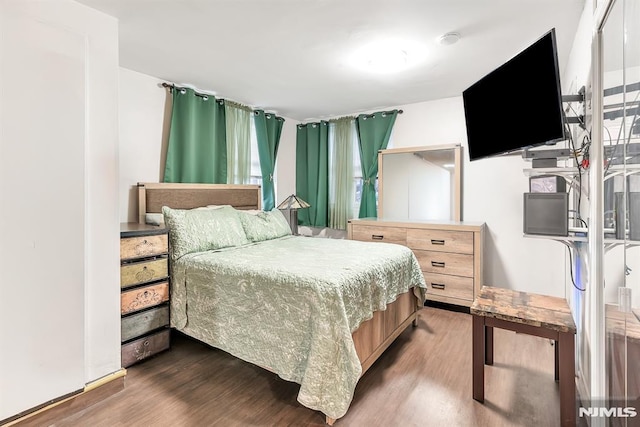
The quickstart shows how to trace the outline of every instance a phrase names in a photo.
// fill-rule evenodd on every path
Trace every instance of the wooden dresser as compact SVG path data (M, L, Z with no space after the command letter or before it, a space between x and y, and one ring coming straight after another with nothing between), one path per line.
M121 348L122 366L127 367L170 347L169 314L168 229L136 223L122 223L120 235L121 271Z
M428 287L426 299L463 306L471 306L482 285L482 262L484 223L475 223L451 221L439 222L404 222L376 219L354 219L349 221L347 228L349 239L364 241L394 243L408 246L414 252L423 272Z

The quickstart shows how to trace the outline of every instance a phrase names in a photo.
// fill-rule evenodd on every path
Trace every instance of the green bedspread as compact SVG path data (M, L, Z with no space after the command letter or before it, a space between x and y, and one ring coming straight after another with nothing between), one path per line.
M400 245L290 236L241 247L187 254L172 263L171 325L187 334L244 360L271 370L284 379L301 384L298 401L309 408L321 411L331 418L340 418L346 413L361 373L361 367L351 335L362 322L372 317L374 311L382 310L400 294L411 288L424 300L425 282L417 261L410 249Z

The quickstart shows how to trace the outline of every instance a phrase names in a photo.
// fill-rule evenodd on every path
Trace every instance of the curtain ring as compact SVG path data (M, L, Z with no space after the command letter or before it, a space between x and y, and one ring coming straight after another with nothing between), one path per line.
M186 92L186 89L182 88L181 90L180 88L180 93L182 94L186 94L187 90Z
M208 99L208 96L204 95L206 96L202 96L203 101L208 101L209 97Z

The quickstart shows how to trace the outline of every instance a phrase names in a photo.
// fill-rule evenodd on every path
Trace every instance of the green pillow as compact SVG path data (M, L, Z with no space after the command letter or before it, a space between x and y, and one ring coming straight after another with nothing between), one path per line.
M205 208L199 208L188 210L170 208L165 206L162 210L166 225L169 229L172 259L177 259L190 253L219 249L227 247L238 246L249 243L246 236L237 211L229 206L225 206L213 209Z
M257 242L274 239L292 234L289 224L282 213L277 209L270 211L254 213L250 213L238 211L239 216L247 238L251 242Z

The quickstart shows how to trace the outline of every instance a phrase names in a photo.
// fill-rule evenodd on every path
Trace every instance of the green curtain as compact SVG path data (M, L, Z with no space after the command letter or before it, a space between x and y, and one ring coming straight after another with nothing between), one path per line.
M378 166L378 151L386 148L399 110L394 110L389 112L379 112L369 115L362 114L357 117L356 126L359 139L360 156L363 181L359 218L377 217L377 208L375 184L377 178Z
M250 126L251 112L251 108L225 100L226 137L227 157L227 184L248 184L250 179L251 161Z
M275 208L275 190L273 178L278 147L284 121L282 117L277 117L273 114L267 113L261 110L254 111L254 117L259 156L262 178L262 186L263 210L269 211Z
M329 150L330 154L329 163L329 227L342 230L346 229L347 221L353 217L354 187L354 164L353 160L355 128L355 117L345 117L330 122Z
M297 126L296 143L296 195L311 205L309 208L298 210L298 224L316 227L327 227L328 221L328 123L323 121L319 123L312 123Z
M227 165L225 115L224 100L217 100L214 96L197 94L192 89L182 88L173 88L173 105L169 138L164 175L164 182L190 183L226 183L227 177Z

